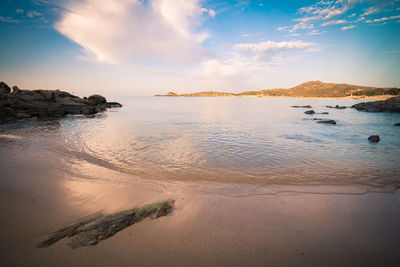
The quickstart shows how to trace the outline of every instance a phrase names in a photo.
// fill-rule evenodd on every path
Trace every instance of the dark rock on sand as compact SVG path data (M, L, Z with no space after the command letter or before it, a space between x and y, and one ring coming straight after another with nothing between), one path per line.
M374 142L375 143L380 141L380 137L377 135L372 135L367 139L371 142Z
M385 100L379 101L364 102L353 105L352 108L356 108L358 111L373 112L400 112L400 96L396 96L398 97L393 97Z
M308 115L315 114L314 110L310 110L303 113L308 114L310 114Z
M326 124L331 124L335 125L336 123L336 121L334 120L320 120L318 121L317 122L317 123Z
M328 108L341 109L345 109L346 107L347 106L342 106L337 105L333 106L325 106Z
M299 106L295 105L290 107L297 108L312 108L312 106L311 105L307 105Z
M1 95L3 93L10 93L11 89L10 88L6 83L2 82L0 82L0 91Z
M315 113L317 114L326 115L330 114L327 112L323 112L319 113Z
M130 210L124 211L117 213L89 219L61 229L51 234L48 239L47 239L38 245L39 248L47 247L66 237L72 238L69 245L73 248L84 246L90 246L98 244L101 241L113 236L118 232L129 226L139 222L148 217L155 219L167 215L172 212L174 204L174 200L166 200L168 201L154 203Z
M44 119L49 119L62 117L69 114L75 114L92 115L104 111L108 108L115 107L121 107L121 104L114 102L106 102L106 100L103 96L97 95L93 95L88 98L80 98L71 94L70 93L58 90L20 90L17 86L13 86L13 92L10 94L9 87L4 82L0 83L2 92L8 91L8 93L0 93L0 123L10 122L35 118Z

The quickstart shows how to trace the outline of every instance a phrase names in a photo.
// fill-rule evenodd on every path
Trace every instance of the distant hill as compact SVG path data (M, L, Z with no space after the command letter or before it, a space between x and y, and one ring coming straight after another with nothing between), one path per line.
M210 97L233 96L239 96L243 97L250 96L266 97L271 96L305 97L335 97L358 96L366 96L389 95L400 95L400 88L384 88L361 86L347 84L325 83L318 81L308 81L292 88L284 89L272 89L256 91L248 91L236 94L232 93L218 92L210 91L187 94L178 94L171 92L163 96L205 96Z

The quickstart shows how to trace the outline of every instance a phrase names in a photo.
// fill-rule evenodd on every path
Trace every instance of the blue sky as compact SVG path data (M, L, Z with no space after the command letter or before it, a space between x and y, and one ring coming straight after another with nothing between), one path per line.
M171 91L180 92L190 92L208 90L235 92L273 88L286 88L311 80L388 87L400 87L400 0L274 1L250 0L245 1L177 0L73 0L69 1L51 0L31 0L21 1L3 0L0 9L0 32L2 39L0 46L0 79L12 85L18 85L23 88L59 88L83 95L98 92L108 95L149 95Z

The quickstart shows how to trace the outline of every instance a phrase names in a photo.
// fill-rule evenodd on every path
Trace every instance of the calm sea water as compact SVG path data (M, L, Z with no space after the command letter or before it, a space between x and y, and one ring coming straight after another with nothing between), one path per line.
M6 144L12 142L20 146L22 152L27 146L40 157L56 157L61 160L62 166L53 166L63 172L80 173L82 178L90 176L89 172L97 167L109 169L128 175L133 175L148 179L195 181L208 181L232 185L251 185L268 188L278 187L282 190L291 190L296 187L324 188L342 188L344 192L366 192L375 191L392 192L400 186L400 128L392 125L400 121L400 114L388 113L363 113L350 108L341 110L325 108L326 105L353 105L357 100L277 98L200 98L132 97L118 99L125 106L121 109L114 109L93 118L69 117L59 121L4 125L0 126L0 143ZM329 115L307 115L303 113L308 109L291 108L292 105L307 105L311 105L316 112L329 112ZM337 120L337 125L317 124L312 118L324 118ZM366 139L373 134L380 134L381 142L375 144ZM118 177L112 178L118 183Z

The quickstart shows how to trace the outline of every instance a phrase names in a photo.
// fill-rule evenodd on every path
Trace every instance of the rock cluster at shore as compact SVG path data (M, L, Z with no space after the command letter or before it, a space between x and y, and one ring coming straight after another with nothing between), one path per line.
M74 114L93 115L112 107L122 107L122 105L116 102L107 102L103 96L97 95L93 95L87 98L86 97L82 98L60 90L20 90L17 86L13 86L12 91L6 83L0 81L0 123L3 123L16 121L36 118L41 119L58 118L70 114Z
M353 105L352 108L355 108L360 111L371 112L387 112L385 111L394 112L400 112L400 97L393 97L385 100L379 101L364 102Z

